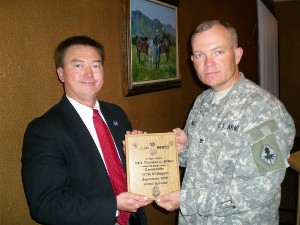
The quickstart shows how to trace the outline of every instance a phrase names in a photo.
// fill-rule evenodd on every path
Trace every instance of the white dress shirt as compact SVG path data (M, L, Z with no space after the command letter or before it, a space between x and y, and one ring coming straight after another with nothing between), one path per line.
M68 99L75 109L83 121L86 126L92 137L105 164L105 159L104 161L103 155L100 144L98 138L93 121L93 109L91 109L91 108L81 104L75 100L67 96ZM102 114L100 108L99 102L97 100L94 109L97 109L104 122L106 123L105 119Z

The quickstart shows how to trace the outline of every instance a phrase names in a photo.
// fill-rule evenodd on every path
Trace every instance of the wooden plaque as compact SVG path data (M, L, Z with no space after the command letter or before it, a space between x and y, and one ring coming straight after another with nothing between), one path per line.
M164 195L176 190L180 190L180 181L179 172L178 155L176 137L174 133L154 133L150 134L125 135L126 147L127 175L127 183L128 191L134 193L146 196L150 199L153 200L162 195Z

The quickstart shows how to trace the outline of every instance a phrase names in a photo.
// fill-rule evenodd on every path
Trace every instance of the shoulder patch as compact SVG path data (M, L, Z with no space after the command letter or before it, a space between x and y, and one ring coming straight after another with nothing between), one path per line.
M272 134L262 139L256 143L251 146L251 150L253 158L259 173L262 174L283 169L285 169L285 165L283 156L274 134Z
M251 144L251 148L252 156L259 173L263 174L274 171L284 169L286 168L284 158L281 150L274 133L279 130L278 125L274 119L272 119L261 124L253 128L247 132L247 138Z
M276 151L275 151L267 145L264 145L261 152L261 159L267 163L267 164L272 165L276 162L277 155Z

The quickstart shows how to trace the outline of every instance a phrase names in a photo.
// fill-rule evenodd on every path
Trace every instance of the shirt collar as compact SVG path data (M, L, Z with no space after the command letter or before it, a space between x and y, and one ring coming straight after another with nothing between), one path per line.
M88 118L86 117L92 118L93 114L93 109L82 104L70 97L66 95L67 98L73 106L78 113L82 118ZM96 103L94 107L95 110L96 108L99 112L100 114L100 105L98 101L96 101Z

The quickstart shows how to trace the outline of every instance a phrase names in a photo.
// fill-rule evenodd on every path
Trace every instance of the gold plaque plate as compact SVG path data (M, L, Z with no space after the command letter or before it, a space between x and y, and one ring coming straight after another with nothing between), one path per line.
M176 190L180 190L180 181L179 172L178 155L176 137L174 133L154 133L150 134L125 135L126 147L127 175L127 183L128 191L134 193L146 196L151 200L153 200L162 195L164 195Z

